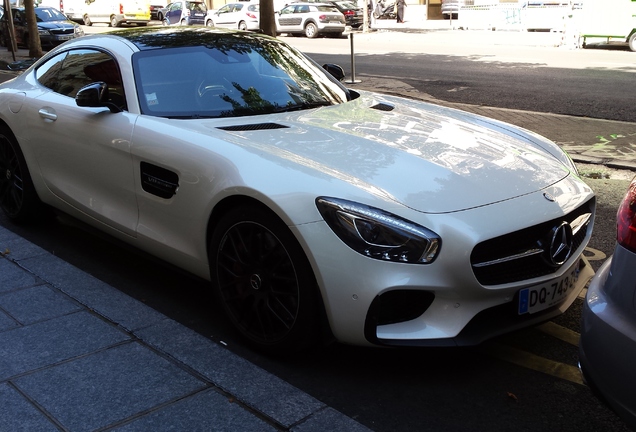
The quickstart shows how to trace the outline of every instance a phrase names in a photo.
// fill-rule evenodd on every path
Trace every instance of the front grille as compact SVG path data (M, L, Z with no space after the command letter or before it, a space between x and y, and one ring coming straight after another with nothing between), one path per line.
M475 247L471 255L471 263L475 276L481 285L496 285L516 282L548 275L555 273L561 266L552 264L549 259L550 235L553 229L565 222L571 225L573 229L572 244L572 254L577 253L592 226L591 222L596 200L592 199L569 214L528 228L482 242Z
M55 29L49 30L51 34L58 35L67 35L74 34L74 29L72 28L68 29Z

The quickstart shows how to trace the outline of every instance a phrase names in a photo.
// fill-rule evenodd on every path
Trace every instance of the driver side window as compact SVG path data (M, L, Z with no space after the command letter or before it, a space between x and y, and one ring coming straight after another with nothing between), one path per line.
M39 67L36 73L37 80L44 86L59 94L74 98L79 90L87 84L102 81L108 85L109 93L109 101L113 103L125 111L126 105L121 76L116 62L109 54L96 50L84 49L82 50L73 50L57 55Z

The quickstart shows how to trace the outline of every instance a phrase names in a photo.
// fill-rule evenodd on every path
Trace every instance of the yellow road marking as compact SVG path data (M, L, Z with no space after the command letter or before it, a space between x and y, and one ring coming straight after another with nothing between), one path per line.
M572 330L554 323L552 322L547 322L536 327L539 330L547 334L570 344L578 347L579 343L580 334Z
M554 361L514 348L494 343L487 343L484 346L488 354L505 361L533 370L540 372L581 385L585 385L577 367Z

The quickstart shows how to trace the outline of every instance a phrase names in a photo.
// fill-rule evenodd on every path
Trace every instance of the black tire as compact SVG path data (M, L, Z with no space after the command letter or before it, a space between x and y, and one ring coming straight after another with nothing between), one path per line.
M25 159L12 133L5 127L0 127L0 207L9 219L17 223L33 221L40 213L42 205L34 188Z
M115 27L119 27L121 24L121 22L118 22L115 16L112 16L110 21L109 26L115 28Z
M238 29L243 31L247 31L247 23L246 25L245 21L240 21L238 24Z
M244 205L231 210L220 219L212 236L209 247L211 275L226 314L240 334L259 350L272 354L291 354L303 351L318 340L320 301L313 271L302 249L293 235L284 223L270 211L259 206Z
M157 20L159 21L163 21L164 17L162 12L158 12L157 16Z
M92 22L89 16L86 13L83 18L84 25L88 26L92 26L93 23Z

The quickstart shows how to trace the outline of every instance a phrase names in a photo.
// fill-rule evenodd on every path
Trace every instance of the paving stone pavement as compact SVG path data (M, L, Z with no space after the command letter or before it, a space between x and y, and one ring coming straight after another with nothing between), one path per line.
M366 427L215 343L65 262L0 226L0 431L128 431L145 430L232 431L366 431ZM406 86L401 88L381 77L366 76L357 88L390 92L458 108L514 124L548 137L566 149L576 162L598 164L613 168L636 170L636 123L620 122L470 105L446 103L416 92ZM0 61L13 62L12 54L0 49ZM18 61L28 60L28 53L21 49L16 56Z

